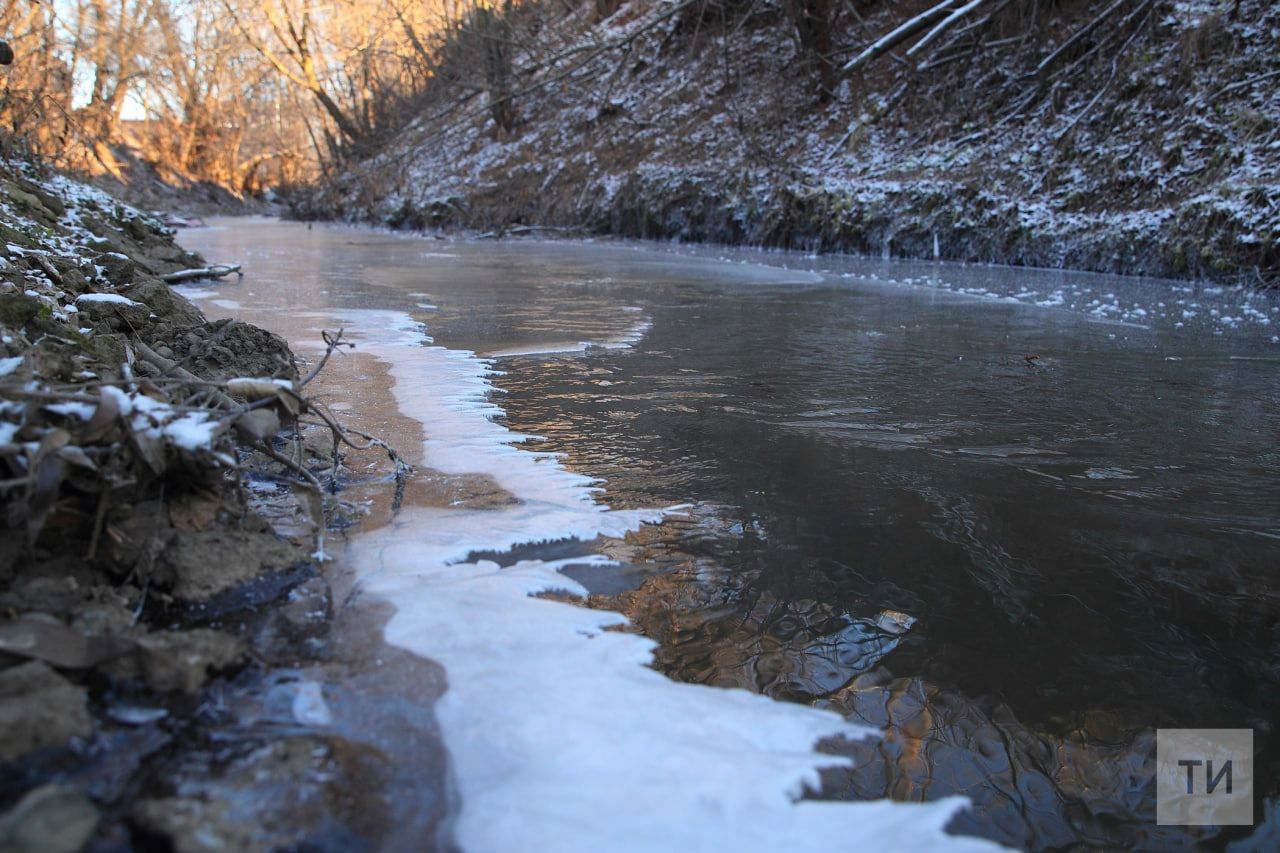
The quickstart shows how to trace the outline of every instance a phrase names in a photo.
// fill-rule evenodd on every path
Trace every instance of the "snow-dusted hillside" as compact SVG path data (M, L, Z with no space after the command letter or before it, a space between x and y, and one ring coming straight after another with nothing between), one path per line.
M981 261L1274 284L1280 275L1280 8L1262 0L1146 0L990 3L995 17L976 38L921 61L892 55L840 77L833 96L825 100L784 6L775 2L680 4L630 0L601 22L594 6L525 6L514 16L517 39L511 100L517 119L509 133L495 128L483 85L442 85L418 121L377 157L358 165L298 208L302 215L337 215L414 228L453 225L496 231L522 224L564 226L627 235ZM860 2L838 14L833 35L837 66L928 3ZM1038 66L1082 30L1086 34L1052 73L1035 73ZM1090 31L1085 25L1114 4L1118 11Z

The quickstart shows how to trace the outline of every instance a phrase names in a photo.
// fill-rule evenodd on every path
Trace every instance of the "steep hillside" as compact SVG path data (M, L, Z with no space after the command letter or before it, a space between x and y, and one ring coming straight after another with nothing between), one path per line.
M1111 2L1012 0L965 4L959 23L908 58L919 34L856 68L845 70L870 44L933 4L861 1L839 7L818 0L662 3L627 0L601 20L600 5L532 4L509 11L502 31L511 75L495 77L490 64L468 75L460 57L454 74L441 75L433 104L383 153L348 170L296 206L300 216L339 216L413 228L452 226L503 232L515 226L549 226L623 235L1087 269L1275 285L1280 279L1280 8L1262 0L1118 0Z

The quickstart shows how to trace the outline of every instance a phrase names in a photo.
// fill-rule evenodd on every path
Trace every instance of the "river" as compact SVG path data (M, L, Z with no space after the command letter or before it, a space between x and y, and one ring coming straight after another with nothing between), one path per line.
M967 835L1023 847L1268 843L1275 835L1278 755L1272 732L1280 691L1280 299L1230 288L1059 272L620 243L443 241L370 231L246 219L183 233L181 242L215 262L244 263L244 278L181 289L211 316L248 318L312 353L323 328L347 327L360 357L337 357L324 386L340 413L390 437L418 467L446 477L483 476L504 498L483 506L416 506L411 492L395 515L376 513L332 554L355 572L366 595L395 605L386 640L444 665L450 689L438 707L462 802L456 832L464 849L729 849L831 849L834 840L906 847L966 844ZM1253 728L1258 759L1258 833L1155 826L1152 780L1156 728Z

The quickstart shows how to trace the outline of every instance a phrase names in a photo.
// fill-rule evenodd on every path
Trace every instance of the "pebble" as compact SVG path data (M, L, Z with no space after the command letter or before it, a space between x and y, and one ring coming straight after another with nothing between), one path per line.
M303 725L318 726L330 726L333 721L332 714L323 696L321 683L313 681L305 681L299 684L292 705L292 712L295 719Z

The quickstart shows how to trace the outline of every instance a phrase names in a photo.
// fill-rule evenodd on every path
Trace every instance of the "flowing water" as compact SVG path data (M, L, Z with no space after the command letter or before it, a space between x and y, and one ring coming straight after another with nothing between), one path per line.
M583 845L717 849L742 830L755 849L846 840L851 808L866 839L901 847L946 842L938 827L1024 847L1208 844L1265 847L1275 843L1278 755L1272 732L1280 691L1280 300L1233 289L1041 271L612 244L445 242L348 229L229 219L183 239L214 262L244 262L245 278L183 289L212 316L239 316L278 331L305 352L321 328L349 327L364 356L335 364L327 391L364 424L415 446L413 462L447 476L487 476L510 500L481 508L404 507L394 519L367 523L345 554L369 590L397 606L386 639L444 664L451 688L438 710L458 771L464 848L582 849ZM1258 755L1257 833L1154 826L1154 737L1157 727L1253 727ZM528 596L553 589L589 596L583 606ZM923 808L819 800L939 801ZM884 733L862 740L833 713ZM741 688L776 701L670 683Z

